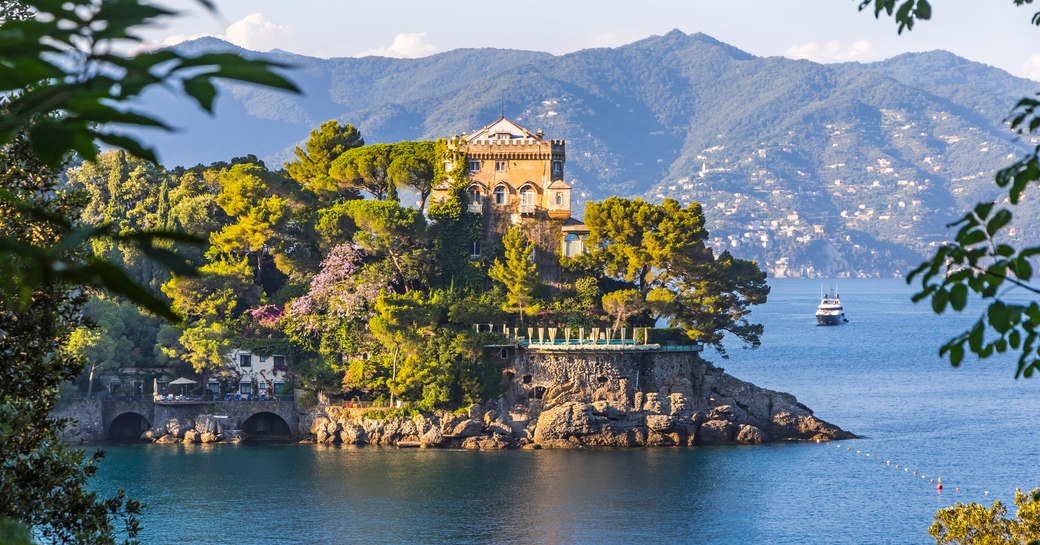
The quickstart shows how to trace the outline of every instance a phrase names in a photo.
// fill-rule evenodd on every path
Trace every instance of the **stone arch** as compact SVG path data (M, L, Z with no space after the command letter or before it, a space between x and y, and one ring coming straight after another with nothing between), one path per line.
M284 418L277 414L264 411L253 414L242 423L242 430L251 438L264 438L281 439L290 437L292 433L290 425Z
M488 192L487 188L484 184L474 181L467 188L467 195L470 204L482 205L485 198Z
M526 181L518 188L518 192L522 192L526 189L530 190L536 195L542 195L542 188L537 184L531 181Z
M514 193L512 187L503 182L496 185L492 193L493 203L498 206L504 206L509 203L510 196Z
M151 425L147 418L139 413L135 412L123 412L114 418L109 425L107 432L107 438L117 440L138 440L144 432L148 430Z

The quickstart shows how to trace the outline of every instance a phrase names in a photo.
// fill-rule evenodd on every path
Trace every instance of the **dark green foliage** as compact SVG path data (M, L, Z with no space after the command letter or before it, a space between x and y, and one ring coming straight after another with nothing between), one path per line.
M328 120L316 129L312 130L305 144L306 151L297 146L294 150L295 160L284 165L288 175L305 187L326 187L332 183L329 172L332 162L347 150L364 146L364 142L359 131L351 124L341 125L335 120Z
M763 326L747 321L751 306L765 303L769 292L765 274L755 262L734 258L727 250L716 256L705 244L709 237L701 207L695 202L684 208L671 198L658 205L635 199L612 197L598 203L590 203L586 211L586 222L590 230L586 243L589 253L582 260L601 265L604 276L627 283L608 290L602 299L603 309L614 317L615 327L621 327L632 317L641 315L656 318L667 318L671 325L682 327L690 338L714 346L724 357L723 339L727 332L754 349L759 346Z
M929 259L912 270L907 277L908 282L920 281L921 291L914 295L914 301L930 300L933 311L940 314L948 310L965 311L972 299L978 299L986 307L972 327L951 339L940 348L940 356L947 356L952 366L959 366L969 352L983 359L997 353L1009 352L1019 355L1015 377L1031 377L1040 367L1040 302L1010 301L1008 295L1019 289L1034 297L1040 294L1040 289L1032 285L1036 258L1040 253L1036 238L1013 237L1014 215L1011 208L999 207L995 201L987 200L973 206L969 212L947 226L958 229L953 241L942 244ZM1006 194L1006 200L1022 217L1035 217L1035 209L1021 199L1026 190L1040 181L1040 146L1034 146L1015 162L997 172L995 178L996 186ZM1040 101L1032 97L1021 98L1006 121L1021 137L1036 134L1040 127ZM911 13L901 8L900 30L912 28ZM1016 6L1032 2L1028 0L1015 0ZM1033 24L1040 22L1034 15Z
M433 223L428 227L437 259L442 268L441 279L437 286L445 288L452 286L475 288L482 288L487 282L484 261L470 259L473 241L482 239L482 221L481 217L468 211L463 190L457 189L450 193L444 203L431 203L427 215ZM481 255L494 255L489 250Z
M349 149L335 158L330 165L328 178L307 187L320 194L338 194L348 196L362 190L380 200L384 199L397 201L398 188L410 187L420 194L419 209L423 208L432 188L440 159L436 154L435 142L398 142L393 144L377 144Z
M971 328L950 340L940 348L940 355L948 357L952 366L959 366L969 351L981 358L1009 351L1019 354L1016 377L1031 377L1040 367L1040 302L1009 302L1005 296L1016 288L1040 296L1040 290L1032 285L1036 256L1040 254L1040 245L1017 248L1008 240L1007 229L1014 216L1009 208L997 208L995 202L983 202L950 226L958 228L954 241L941 246L929 260L921 264L908 275L907 281L920 280L921 291L914 296L915 301L930 299L933 310L941 314L948 309L959 312L968 308L969 299L976 297L987 303L986 310ZM1008 202L1014 205L1018 203L1027 187L1040 180L1040 168L1038 164L1039 146L1029 154L997 173L996 184L1008 192ZM1012 126L1022 134L1034 133L1040 126L1036 108L1040 103L1030 98L1023 98L1010 119Z
M518 313L521 327L524 323L524 315L537 311L538 307L535 292L540 283L536 263L532 258L534 243L529 240L525 231L520 226L513 226L503 238L505 253L501 260L496 259L488 271L488 277L504 286L506 297L502 304L502 310Z
M0 519L9 519L33 528L47 542L90 545L115 543L121 536L135 543L140 505L121 494L105 499L88 490L87 481L95 473L100 452L89 456L62 443L61 434L66 422L49 416L58 400L61 386L81 373L83 364L62 350L72 330L81 323L80 307L84 298L75 287L90 270L88 265L71 274L41 274L39 260L17 259L7 253L0 262L6 279L20 275L35 278L31 287L25 283L0 282L0 472ZM27 141L19 138L0 147L0 187L12 200L0 201L0 239L45 249L52 263L83 263L82 238L70 233L71 225L65 218L76 217L80 212L77 200L58 190L57 175L34 157ZM109 270L115 266L104 263L102 270Z

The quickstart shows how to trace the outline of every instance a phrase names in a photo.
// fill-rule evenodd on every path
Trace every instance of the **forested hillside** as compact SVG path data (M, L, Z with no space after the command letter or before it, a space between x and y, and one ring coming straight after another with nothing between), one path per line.
M714 245L760 262L774 275L889 276L902 274L948 233L945 225L972 202L996 196L991 174L1031 142L1014 142L1001 123L1016 99L1032 92L1034 83L942 51L907 54L877 63L822 65L806 61L757 57L701 34L688 35L676 31L617 48L586 50L560 56L534 52L485 49L452 51L421 59L360 58L316 59L276 51L268 54L295 67L290 73L306 91L302 97L231 85L220 98L215 119L187 111L157 95L148 100L184 131L177 135L154 137L166 164L194 165L254 152L275 165L290 158L290 149L326 118L358 125L370 143L443 137L480 127L503 113L521 124L568 141L568 181L573 181L579 201L616 195L701 202L713 227ZM239 49L209 37L177 46L189 50ZM1010 233L1024 243L1040 242L1020 226ZM1024 223L1037 216L1028 202L1016 216Z

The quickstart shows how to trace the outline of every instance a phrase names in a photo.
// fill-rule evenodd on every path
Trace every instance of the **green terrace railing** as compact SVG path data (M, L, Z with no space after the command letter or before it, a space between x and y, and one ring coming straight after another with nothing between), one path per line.
M599 345L612 347L641 346L649 346L690 347L685 349L672 351L700 351L701 344L689 338L685 330L678 328L657 328L553 327L542 326L519 328L503 324L500 329L491 324L474 324L476 332L499 333L512 343L522 346L555 346L559 347L576 346L595 346Z

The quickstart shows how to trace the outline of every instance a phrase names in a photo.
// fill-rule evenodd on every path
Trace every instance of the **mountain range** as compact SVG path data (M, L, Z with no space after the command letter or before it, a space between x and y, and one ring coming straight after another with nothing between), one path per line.
M144 139L157 147L166 165L194 165L253 153L277 168L316 125L333 118L357 126L368 143L448 137L481 127L503 115L526 127L567 141L567 180L574 186L578 202L618 195L702 203L715 246L759 262L774 276L899 276L952 234L946 225L975 202L1000 197L992 175L1037 142L1015 139L1002 121L1018 99L1034 92L1038 83L941 51L910 53L874 63L821 64L778 57L758 57L705 35L674 31L615 48L589 49L563 55L503 49L461 49L414 60L376 57L320 59L279 51L258 54L210 37L176 45L183 52L224 51L270 58L291 66L286 72L304 91L300 96L243 85L224 85L212 118L185 100L158 92L144 97L144 105L182 130L173 134L144 133ZM1029 198L1017 210L1010 236L1018 243L1040 244L1040 234L1025 228L1040 212Z

